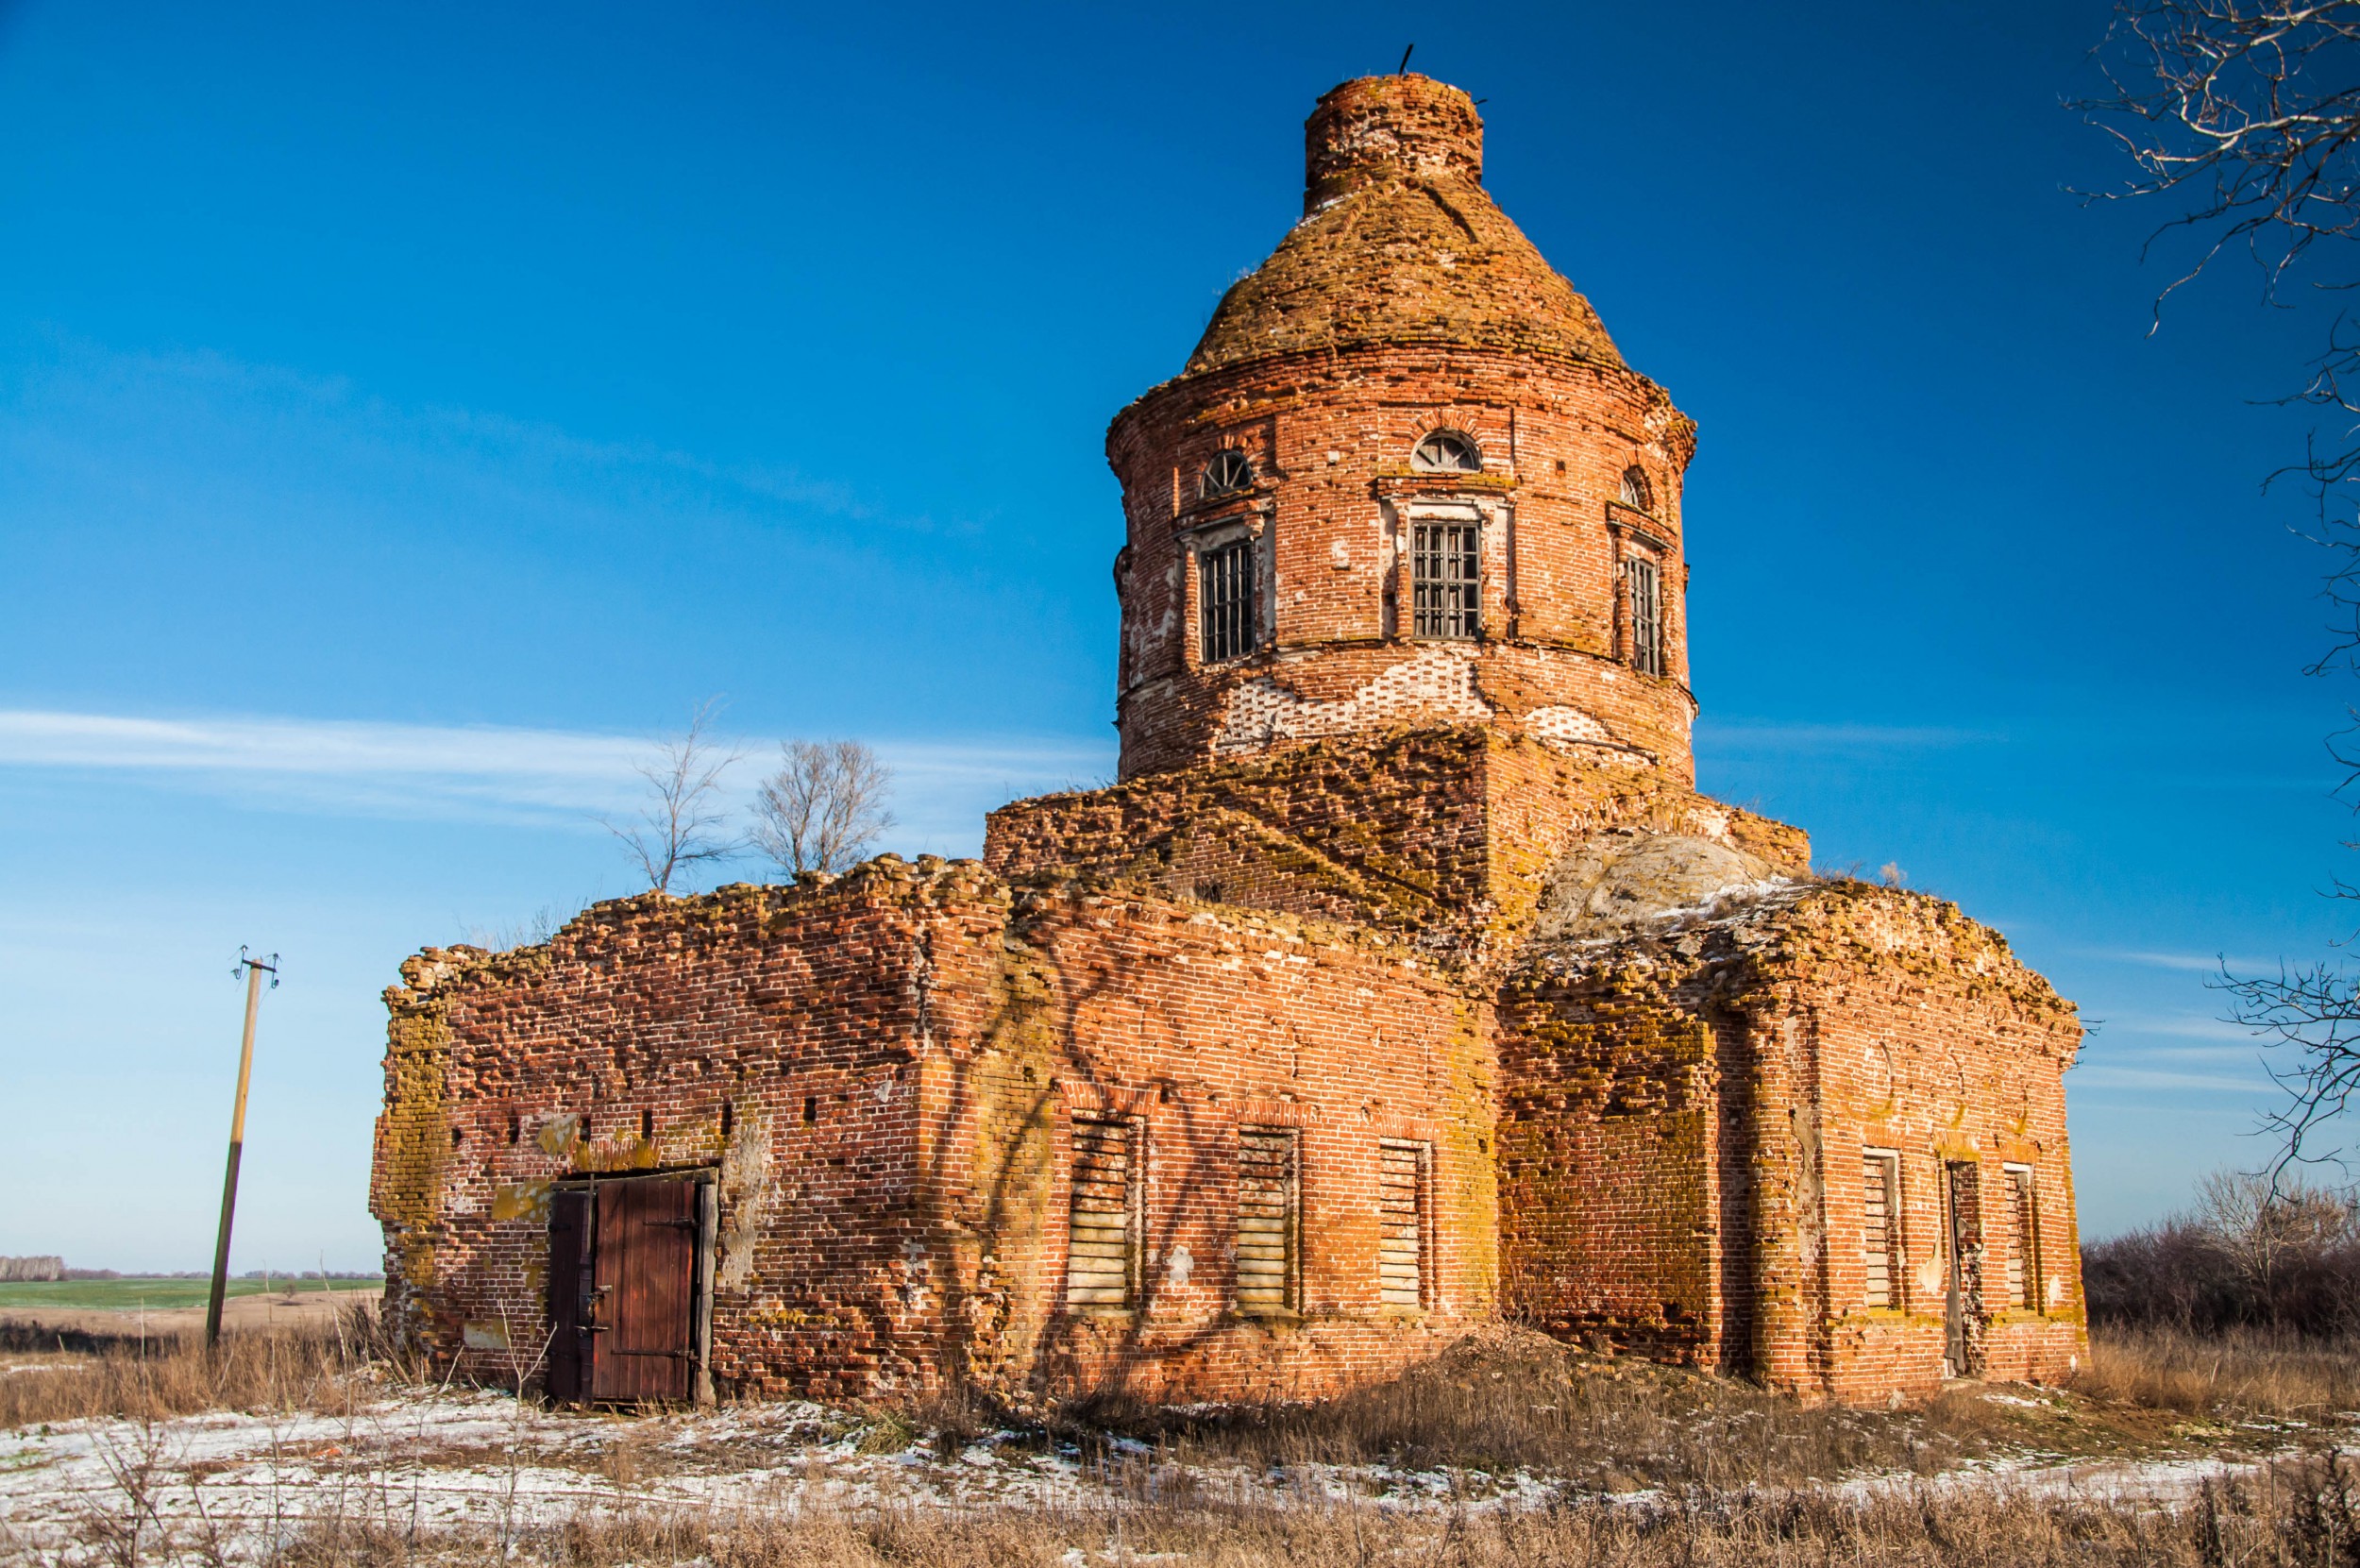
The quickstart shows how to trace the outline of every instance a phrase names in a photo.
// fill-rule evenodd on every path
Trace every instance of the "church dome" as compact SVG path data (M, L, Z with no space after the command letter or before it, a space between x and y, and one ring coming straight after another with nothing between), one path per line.
M1228 291L1185 369L1192 375L1273 356L1380 345L1442 344L1617 365L1623 362L1593 307L1546 260L1481 187L1482 123L1466 93L1423 76L1402 75L1349 80L1323 95L1306 124L1306 213L1270 259Z

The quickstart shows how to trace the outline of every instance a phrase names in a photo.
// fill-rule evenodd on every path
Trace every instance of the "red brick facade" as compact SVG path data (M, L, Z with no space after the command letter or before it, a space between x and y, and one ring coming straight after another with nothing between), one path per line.
M1120 784L993 813L984 863L880 859L837 881L599 904L544 944L504 953L429 949L395 987L371 1206L385 1225L395 1320L428 1352L479 1377L537 1382L551 1336L552 1192L659 1176L703 1182L694 1360L700 1390L902 1398L962 1382L1022 1406L1109 1390L1181 1399L1319 1395L1384 1374L1502 1316L1839 1400L1930 1391L1948 1374L2056 1377L2084 1345L2062 1079L2080 1039L2073 1012L1993 934L1937 899L1810 875L1805 836L1692 789L1678 494L1694 431L1482 191L1480 124L1457 90L1403 76L1344 84L1311 117L1306 221L1224 302L1186 371L1116 418L1108 451L1124 491Z

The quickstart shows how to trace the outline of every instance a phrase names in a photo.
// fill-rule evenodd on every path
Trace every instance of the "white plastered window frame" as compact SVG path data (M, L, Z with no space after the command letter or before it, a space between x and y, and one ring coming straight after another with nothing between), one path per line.
M1489 499L1430 495L1381 500L1377 524L1382 591L1379 635L1386 640L1425 643L1482 643L1511 633L1514 605L1513 538L1514 516L1512 504ZM1476 630L1474 635L1421 635L1415 631L1412 531L1420 522L1472 523L1477 531Z
M1197 668L1215 663L1227 665L1267 649L1274 639L1276 617L1273 509L1268 501L1222 511L1219 516L1182 531L1179 535L1185 634L1184 654L1187 667ZM1253 619L1245 651L1231 659L1208 662L1204 656L1205 628L1201 565L1205 556L1241 540L1251 544Z
M1887 1301L1881 1305L1869 1304L1867 1283L1863 1279L1863 1310L1898 1314L1905 1312L1909 1305L1908 1238L1906 1226L1905 1174L1906 1163L1899 1149L1864 1143L1861 1149L1863 1175L1869 1163L1880 1164L1886 1184L1887 1229L1885 1252L1888 1267ZM1864 1268L1872 1242L1865 1207L1865 1182L1862 1220L1862 1254Z
M2001 1181L2007 1185L2011 1224L2008 1238L2009 1256L2004 1266L2022 1270L2020 1279L2008 1280L2010 1298L2007 1305L2010 1310L2046 1313L2044 1291L2046 1283L2040 1258L2039 1191L2036 1168L2028 1162L2003 1161L2000 1166ZM2020 1190L2023 1207L2019 1216L2014 1207Z

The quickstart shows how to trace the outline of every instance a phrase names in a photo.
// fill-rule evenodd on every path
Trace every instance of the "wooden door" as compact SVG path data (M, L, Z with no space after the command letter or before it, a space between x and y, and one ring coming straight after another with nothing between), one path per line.
M597 1346L588 1396L598 1401L683 1401L690 1396L693 1372L697 1235L697 1184L689 1181L643 1179L598 1186L595 1255Z
M701 1183L639 1178L552 1192L550 1213L548 1394L557 1401L673 1401L688 1399L694 1391Z
M569 1403L589 1398L590 1372L595 1360L596 1336L589 1331L589 1306L596 1290L592 1266L593 1195L589 1190L560 1189L551 1194L549 1223L550 1255L548 1277L548 1340L547 1387L550 1398Z

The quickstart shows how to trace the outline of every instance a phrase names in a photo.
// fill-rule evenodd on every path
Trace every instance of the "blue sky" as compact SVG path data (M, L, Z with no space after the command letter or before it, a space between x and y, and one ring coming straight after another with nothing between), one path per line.
M628 801L632 746L716 693L736 735L862 735L902 767L900 851L973 852L988 805L1110 773L1117 497L1100 446L1111 413L1179 367L1223 287L1271 250L1299 210L1301 120L1321 90L1400 57L1484 98L1492 191L1703 430L1687 494L1701 784L1810 829L1824 866L1891 863L2002 929L2102 1026L2069 1080L2084 1226L2104 1233L2178 1206L2203 1169L2262 1157L2250 1133L2269 1086L2203 982L2214 962L2312 955L2342 929L2319 896L2353 830L2322 744L2351 691L2299 673L2323 641L2304 497L2259 481L2301 451L2305 420L2280 407L2321 326L2314 310L2264 310L2250 271L2224 268L2148 325L2174 253L2140 263L2151 212L2075 200L2121 172L2069 112L2103 5L2014 5L1629 8L1423 8L163 7L0 3L0 1252L59 1252L91 1266L202 1267L209 1254L240 1001L228 970L241 942L284 953L286 983L264 1006L236 1266L363 1266L377 1252L362 1196L383 1028L378 994L405 953L629 889L626 866L591 818Z

